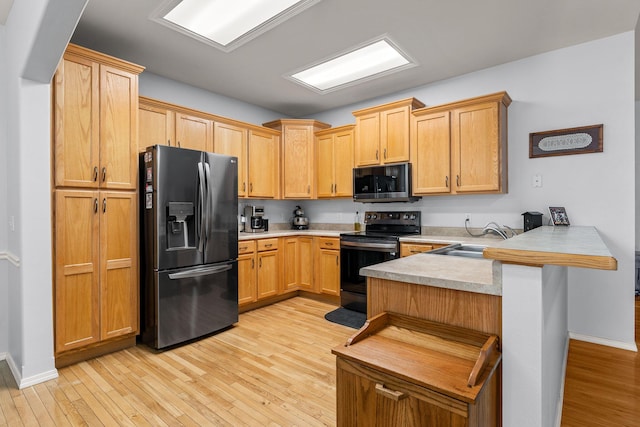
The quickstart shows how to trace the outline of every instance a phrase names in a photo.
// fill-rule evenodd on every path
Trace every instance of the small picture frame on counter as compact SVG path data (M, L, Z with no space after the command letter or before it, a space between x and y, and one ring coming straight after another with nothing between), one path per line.
M554 226L569 226L570 224L568 216L564 207L549 207L549 211L551 220Z

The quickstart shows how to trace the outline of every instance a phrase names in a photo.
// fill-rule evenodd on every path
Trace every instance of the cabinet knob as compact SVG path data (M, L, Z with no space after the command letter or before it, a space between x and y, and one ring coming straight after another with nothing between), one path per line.
M97 182L98 178L98 168L96 165L94 168L94 174L93 181L96 182Z
M242 191L245 192L246 190L246 182L243 182Z
M456 175L456 185L459 186L460 186L460 179L459 175Z
M181 145L179 139L177 142L177 147L180 148L181 148Z
M255 261L253 258L251 261L251 269L254 269L255 267Z
M310 193L310 185L308 185L307 192L309 195Z
M376 160L379 160L379 150L376 150L375 157Z
M171 142L169 138L167 141L167 145L170 146L171 146Z
M103 167L102 170L102 181L105 182L106 180L106 167Z
M449 187L449 178L447 175L445 178L445 184L448 189Z
M107 202L106 204L106 198L103 198L103 203L102 212L105 213L106 211Z
M386 159L387 157L387 149L385 148L383 152L383 158Z
M98 211L98 200L96 197L94 200L94 213L97 213Z

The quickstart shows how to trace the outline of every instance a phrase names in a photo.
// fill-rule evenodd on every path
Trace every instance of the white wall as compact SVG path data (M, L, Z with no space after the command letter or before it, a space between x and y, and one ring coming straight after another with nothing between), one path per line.
M573 225L595 225L618 261L618 271L610 272L573 268L569 270L569 329L575 333L632 345L634 341L634 320L633 295L635 234L635 170L634 33L630 32L532 57L407 91L315 115L314 118L336 126L353 122L352 110L413 96L430 106L505 90L514 99L509 109L509 193L502 195L457 196L433 196L412 204L387 206L394 209L421 209L423 225L463 226L465 213L472 213L472 226L480 226L492 219L511 226L522 227L521 213L532 210L546 212L549 206L565 206ZM604 123L604 153L528 159L529 133L533 132ZM531 178L535 173L543 176L543 188L531 188ZM314 221L314 213L310 210L310 220Z
M139 95L153 98L213 114L257 125L270 121L282 118L282 114L221 95L213 93L145 71L139 76Z
M7 230L8 226L7 217L7 161L7 134L6 136L7 97L5 67L0 67L0 359L8 350L8 284L6 251L7 245ZM5 63L6 52L5 51L5 27L0 24L0 62Z
M7 295L9 331L7 362L20 388L57 376L53 354L53 316L51 254L51 217L50 168L51 162L50 105L51 101L50 80L84 6L87 0L32 0L14 3L6 23L4 64L6 73L7 93L5 106L7 135L6 142L7 176L6 215L15 218L15 231L8 232L7 251L13 260L8 266L8 288ZM26 79L26 75L38 77L41 81Z

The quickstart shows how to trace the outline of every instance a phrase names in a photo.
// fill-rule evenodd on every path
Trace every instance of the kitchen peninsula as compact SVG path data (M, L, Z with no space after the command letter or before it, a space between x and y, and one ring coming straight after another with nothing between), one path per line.
M385 310L496 334L500 337L502 356L502 388L503 426L540 426L559 425L563 386L569 337L568 330L568 267L590 268L606 270L617 270L617 262L594 227L571 226L567 227L541 227L503 241L493 241L483 250L484 259L469 259L431 254L420 254L361 269L361 274L368 277L368 319Z

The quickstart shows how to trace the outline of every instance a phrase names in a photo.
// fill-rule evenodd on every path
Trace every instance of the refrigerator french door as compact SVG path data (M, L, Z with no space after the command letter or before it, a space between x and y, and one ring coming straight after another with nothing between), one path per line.
M227 328L238 321L238 304L237 235L238 231L237 192L237 157L166 146L153 146L141 155L141 175L142 250L141 311L142 341L153 348L160 349L182 343Z

